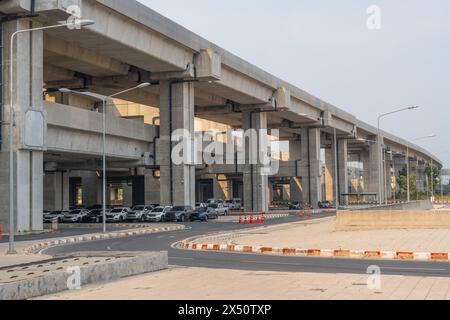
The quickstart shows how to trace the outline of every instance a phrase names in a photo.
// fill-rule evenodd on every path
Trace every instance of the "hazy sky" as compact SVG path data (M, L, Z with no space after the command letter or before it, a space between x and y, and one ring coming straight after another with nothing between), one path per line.
M355 115L360 119L374 125L379 114L410 105L420 105L420 110L396 115L383 121L383 129L409 140L431 134L437 134L435 139L416 142L443 159L445 167L450 166L450 1L446 0L340 0L182 0L139 0L144 4L200 35L273 74ZM369 30L366 23L369 16L366 11L372 4L381 8L381 30Z

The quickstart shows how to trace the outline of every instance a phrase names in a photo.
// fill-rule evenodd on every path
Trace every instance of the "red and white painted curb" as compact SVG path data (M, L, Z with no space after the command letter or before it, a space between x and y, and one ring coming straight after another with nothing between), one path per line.
M165 227L153 228L148 227L138 230L131 231L129 230L113 232L102 234L93 234L81 236L69 237L52 240L47 241L33 244L32 246L24 250L25 254L31 254L39 252L46 248L63 245L85 242L95 241L102 240L123 238L127 237L138 236L155 233L174 231L186 229L184 225Z
M397 260L439 261L449 261L450 253L431 252L427 253L417 252L389 251L349 250L338 249L334 250L322 249L307 249L285 248L280 248L260 246L232 245L228 244L211 244L203 243L181 242L178 246L183 249L202 251L213 251L232 252L245 253L264 254L286 256L311 257L324 257L363 259Z

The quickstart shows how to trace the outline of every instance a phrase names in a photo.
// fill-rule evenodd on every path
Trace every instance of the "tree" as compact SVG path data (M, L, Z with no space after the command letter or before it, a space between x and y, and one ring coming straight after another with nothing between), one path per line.
M408 186L407 179L408 174L407 173L407 169L405 165L399 172L399 175L397 179L397 182L399 186L401 196L402 195L407 195ZM413 199L417 196L417 178L415 174L410 174L409 178L410 182L410 194Z
M425 172L428 178L429 183L432 190L436 190L436 188L439 183L440 173L439 168L435 165L428 165L426 168Z

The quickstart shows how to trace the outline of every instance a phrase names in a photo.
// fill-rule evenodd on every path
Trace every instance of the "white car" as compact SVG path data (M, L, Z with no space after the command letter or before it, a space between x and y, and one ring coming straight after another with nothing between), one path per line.
M56 218L58 222L62 222L63 219L65 215L69 214L69 211L54 211L44 214L43 219L44 223L52 223Z
M161 207L157 207L147 214L147 216L146 220L150 222L161 222L165 220L166 213L172 209L173 208L169 206L163 207L159 206Z
M151 206L137 205L136 207L135 205L127 215L126 220L129 221L139 221L144 222L146 218L147 213L148 213L154 208Z
M128 213L131 211L130 208L126 207L118 207L120 208L115 208L108 212L106 216L106 221L109 222L124 222L127 218Z
M62 222L65 223L79 223L84 222L87 217L90 213L90 211L86 209L76 209L78 210L73 210L71 211L62 218Z
M226 200L224 204L224 206L230 209L231 210L240 210L242 206L241 203L241 199L237 198L230 200Z
M227 216L229 213L229 208L226 207L222 204L224 203L211 203L208 205L208 209L209 208L215 212L218 216Z

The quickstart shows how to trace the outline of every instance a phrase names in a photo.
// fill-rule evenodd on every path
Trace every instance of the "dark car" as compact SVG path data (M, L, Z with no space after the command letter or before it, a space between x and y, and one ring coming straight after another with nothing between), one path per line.
M190 216L190 220L193 221L203 221L205 222L209 220L210 219L217 219L218 217L218 215L216 211L208 207L201 207L194 211Z
M309 204L302 202L297 201L293 201L293 202L289 204L289 209L292 210L302 210L311 208L311 206Z
M84 218L84 222L91 223L103 223L103 209L99 209L95 210L92 210L90 214ZM107 209L106 212L106 214L111 210Z
M319 208L324 209L330 209L334 208L334 204L332 202L328 201L322 201L318 203Z
M165 221L172 222L182 222L186 221L190 219L190 215L194 212L191 206L175 206L170 211L166 213Z

